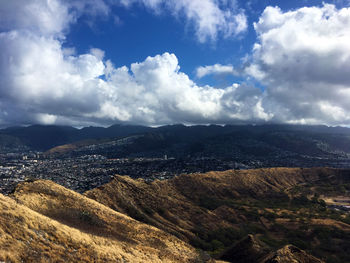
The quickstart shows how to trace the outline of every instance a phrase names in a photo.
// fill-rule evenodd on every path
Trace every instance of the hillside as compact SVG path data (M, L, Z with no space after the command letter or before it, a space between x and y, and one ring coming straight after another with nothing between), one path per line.
M89 197L98 201L115 210L157 227L189 242L194 246L207 251L217 258L234 243L249 234L255 234L267 245L269 250L277 250L288 244L292 244L318 257L341 262L350 262L350 257L346 251L350 244L350 216L343 212L328 208L320 197L321 193L336 196L339 184L345 188L344 194L350 196L350 171L324 168L303 169L297 168L272 168L270 169L246 170L242 171L234 170L223 172L211 172L204 174L196 174L182 175L169 180L147 183L140 179L134 180L124 176L116 176L112 182L85 193Z
M228 261L216 261L210 258L206 253L200 252L181 240L158 229L137 221L125 215L108 208L97 202L47 180L39 180L32 182L20 183L11 197L0 195L0 261L9 262L162 262L248 262L266 263L301 262L320 263L324 262L291 245L274 250L251 234L239 241L222 253L221 258ZM215 221L211 224L215 228Z
M266 245L262 242L256 237L252 235L248 235L248 236L239 241L230 248L225 251L220 257L225 260L226 259L232 262L239 263L289 263L293 262L304 263L324 263L324 261L318 259L308 254L304 251L296 247L291 245L287 245L275 251L269 251Z
M155 228L139 222L127 216L117 212L97 202L49 181L40 180L33 182L29 182L20 184L11 198L0 194L0 261L11 262L151 262L196 262L201 260L195 249L175 237Z
M228 262L276 263L293 262L319 263L324 262L350 262L350 257L347 252L350 245L350 212L333 209L334 204L347 205L350 199L350 170L323 168L302 169L298 168L271 168L252 170L231 170L223 172L211 172L203 174L185 174L167 180L147 182L141 179L135 180L125 176L116 176L111 182L89 191L82 195L47 180L37 180L20 183L10 196L0 195L0 261L11 262L203 262L223 261Z
M30 151L47 151L47 155L72 156L79 156L89 154L99 154L111 158L142 157L162 157L166 155L170 157L181 158L191 157L195 158L208 157L234 160L238 162L259 162L263 165L257 167L288 166L298 167L325 166L331 164L339 166L339 162L345 164L350 155L350 128L337 127L290 125L231 125L219 126L215 125L199 126L172 125L155 128L141 126L123 125L114 125L108 128L96 127L89 127L78 129L72 127L56 126L45 126L36 125L27 127L14 127L0 130L0 153Z
M93 154L98 154L110 158L134 158L138 157L151 158L158 158L166 155L177 159L196 158L210 158L224 160L229 160L247 165L252 168L271 167L315 167L324 166L348 168L350 155L350 129L346 128L319 126L275 125L267 125L217 126L213 125L207 126L195 126L172 125L152 129L145 132L134 133L120 137L106 138L101 141L93 141L89 143L79 141L52 148L46 153L51 156L72 157ZM219 169L213 166L214 170Z
M213 156L221 158L244 158L251 157L258 158L278 156L282 157L291 156L294 158L301 155L306 155L322 157L346 156L345 153L350 153L350 148L346 142L350 142L350 129L343 128L320 126L267 125L255 126L246 125L246 126L193 126L174 125L172 126L165 126L142 132L136 133L140 136L128 144L121 146L115 143L116 139L110 139L111 144L106 144L95 142L90 145L102 145L97 149L93 147L93 152L110 157L125 157L132 156L159 157L165 154L179 158L187 156ZM73 152L76 154L83 154L91 152L87 144L81 145L74 143L76 147L72 149L69 146L66 152ZM54 148L51 152L55 152Z
M34 125L26 127L11 127L0 130L0 149L8 145L13 141L16 140L16 144L11 147L8 151L12 151L19 147L23 148L24 147L34 151L45 151L51 148L62 145L80 141L93 140L91 141L109 138L123 137L135 134L143 133L153 130L149 127L124 125L113 125L107 128L99 127L86 127L79 129L68 126L57 126L51 125L47 126L41 125Z

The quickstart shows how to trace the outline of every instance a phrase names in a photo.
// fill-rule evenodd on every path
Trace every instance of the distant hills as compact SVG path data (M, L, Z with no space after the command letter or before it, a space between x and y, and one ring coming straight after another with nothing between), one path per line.
M162 157L166 155L170 157L180 158L195 157L193 158L209 157L225 159L231 159L239 161L251 160L263 163L263 166L309 166L317 166L317 160L321 159L347 161L350 155L350 128L339 127L290 125L233 125L219 126L215 125L199 126L172 125L155 128L140 126L116 125L107 128L89 127L80 129L62 126L37 126L17 127L0 130L0 151L5 152L27 149L39 151L45 151L49 154L76 156L87 154L100 154L110 158L135 157Z
M8 146L11 141L15 141L14 147L23 146L32 150L45 151L56 146L83 140L90 139L114 138L118 137L129 136L133 134L142 133L146 132L152 129L152 128L141 126L130 126L114 125L107 128L97 127L87 127L80 129L68 126L54 126L32 125L34 126L22 127L12 127L0 130L0 147Z

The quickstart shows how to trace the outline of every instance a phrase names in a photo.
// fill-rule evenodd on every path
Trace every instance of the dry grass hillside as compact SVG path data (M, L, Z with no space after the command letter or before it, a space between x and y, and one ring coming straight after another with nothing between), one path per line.
M194 246L207 251L217 258L233 244L248 234L256 234L272 250L281 249L284 245L293 244L324 259L349 260L346 248L349 244L350 233L348 230L350 217L325 207L323 200L319 199L316 186L335 188L340 184L349 179L350 171L324 168L303 169L299 168L272 168L252 170L233 170L222 172L211 172L203 174L193 174L177 176L173 179L148 183L140 179L134 180L126 176L117 176L109 183L85 193L85 195L115 210L157 227L189 242Z
M263 260L258 263L323 263L325 262L308 254L304 251L294 246L290 245L289 245L284 246L284 247L269 255Z
M194 231L199 226L206 229L213 229L227 227L232 225L229 221L239 220L239 216L244 219L240 213L230 207L233 200L239 202L246 198L257 198L262 197L266 199L277 196L285 190L303 183L319 180L322 173L330 175L338 172L336 170L326 169L271 168L269 169L245 170L231 170L223 172L210 172L203 174L184 174L169 180L161 181L157 180L151 183L147 183L141 179L134 180L126 176L116 176L114 180L109 183L85 193L85 195L102 203L115 210L129 215L134 218L156 226L184 238L196 237Z
M202 262L194 248L173 236L154 227L144 224L111 209L97 202L49 181L40 180L33 182L23 183L18 186L12 198L0 194L0 261L11 262L198 262Z
M226 259L236 263L324 263L324 261L318 259L310 255L304 251L296 247L291 245L287 245L275 251L270 252L266 245L267 244L262 243L259 239L252 235L248 235L247 237L239 241L221 255L222 259Z
M218 260L229 262L281 263L288 262L312 263L329 262L350 262L350 213L328 207L322 197L338 201L339 190L343 201L350 197L350 171L324 168L303 169L291 168L256 169L255 170L215 172L177 176L170 180L147 182L141 179L134 180L126 176L116 176L111 182L82 195L47 180L20 183L10 196L0 195L0 261L13 262L214 262L207 253Z

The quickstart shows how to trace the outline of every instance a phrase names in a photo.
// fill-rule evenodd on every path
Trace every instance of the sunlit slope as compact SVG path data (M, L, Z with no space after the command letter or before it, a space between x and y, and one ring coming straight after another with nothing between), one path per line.
M308 254L304 251L294 246L290 245L287 245L282 248L273 253L272 253L259 263L325 263L325 262Z
M288 245L293 245L319 258L326 258L330 260L350 260L346 249L350 244L350 216L327 207L320 197L326 188L336 194L339 185L346 189L350 187L350 170L342 170L326 168L270 168L251 170L232 170L221 172L210 172L203 174L191 174L178 176L168 180L148 182L141 179L134 180L126 176L117 176L109 183L84 193L89 197L98 201L113 209L154 226L174 235L198 248L203 249L217 258L230 261L229 258L222 258L223 253L238 241L250 234L254 234L266 244L269 251L276 251Z
M0 260L12 262L139 262L196 262L198 258L197 252L191 247L182 241L162 231L132 219L90 199L56 184L50 181L39 180L34 182L20 184L13 195L14 199L0 195Z
M82 195L47 180L20 183L10 197L0 195L0 262L120 262L204 262L211 259L208 255L192 247L199 248L210 253L212 257L230 262L272 262L319 262L314 256L326 261L349 262L348 248L350 244L350 216L326 207L323 200L319 198L321 193L331 198L338 196L338 189L341 184L343 201L350 195L350 171L324 168L302 169L274 168L242 171L211 172L204 174L181 175L170 180L147 182L141 179L134 180L126 176L116 176L111 182Z
M272 168L268 169L244 170L231 170L223 172L210 172L203 174L193 174L177 176L173 179L148 183L143 180L134 180L126 176L116 176L114 180L109 183L84 193L89 197L98 201L117 211L120 211L145 222L149 223L185 238L193 236L193 230L199 225L208 229L231 226L229 218L237 219L237 212L225 205L225 200L239 200L243 198L265 198L274 197L289 188L304 183L319 180L323 173L328 175L337 174L336 170L323 168L317 169L282 168Z

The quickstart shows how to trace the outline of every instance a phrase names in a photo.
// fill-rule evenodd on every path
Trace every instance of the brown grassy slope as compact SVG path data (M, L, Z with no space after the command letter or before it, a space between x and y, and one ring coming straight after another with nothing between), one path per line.
M72 144L67 144L63 145L57 146L45 152L45 155L60 154L64 154L64 153L72 151L78 148L76 145Z
M248 235L247 237L241 240L235 244L221 255L221 258L229 260L230 262L241 263L289 263L293 262L298 263L324 263L324 261L318 259L309 254L302 250L294 246L290 245L285 246L278 250L273 252L269 251L265 244L260 241L257 237L252 235Z
M81 195L49 181L40 180L32 183L24 183L18 186L13 199L0 195L0 260L12 262L134 262L194 262L199 259L196 251L190 246L176 238L158 229L144 224L130 218Z
M217 223L223 221L213 213L208 213L207 210L195 205L185 197L181 195L173 185L164 181L155 181L149 185L142 180L134 180L126 176L117 176L113 181L103 186L86 193L87 196L100 202L108 206L117 211L121 212L165 230L178 236L185 240L192 239L194 235L191 230L197 225L198 221L205 223L208 228L216 227ZM224 223L219 225L226 225Z
M266 197L277 192L279 192L302 183L312 182L320 179L323 175L330 176L338 173L338 170L325 168L313 168L309 169L295 168L265 168L267 169L244 170L232 170L221 172L210 172L203 174L196 174L184 175L174 178L172 183L179 193L191 199L196 198L202 195L210 195L218 198L237 197L235 198L246 197Z
M169 180L147 183L140 179L134 180L125 176L116 176L112 182L85 193L85 195L102 203L113 209L145 221L167 231L189 239L193 238L195 230L199 226L209 230L231 226L229 218L235 219L237 211L232 210L227 212L229 208L225 207L225 200L240 200L245 197L254 198L267 198L298 184L318 180L325 175L329 176L337 173L337 170L324 168L314 169L284 168L272 168L268 169L246 170L242 171L232 170L221 172L210 172L202 174L181 175ZM207 200L214 202L221 202L216 210L208 210L204 208Z
M234 245L222 253L220 256L221 259L232 261L238 263L246 263L259 262L268 255L271 251L257 238L253 235L248 235L248 236L234 244Z
M299 249L296 247L291 245L287 245L273 253L272 253L266 258L259 263L289 263L293 262L298 263L323 263L325 262L308 254L304 251Z
M66 153L71 152L82 147L94 144L100 144L105 142L109 140L107 139L88 139L80 141L79 141L72 143L61 145L54 147L44 152L44 155L61 155Z

